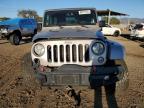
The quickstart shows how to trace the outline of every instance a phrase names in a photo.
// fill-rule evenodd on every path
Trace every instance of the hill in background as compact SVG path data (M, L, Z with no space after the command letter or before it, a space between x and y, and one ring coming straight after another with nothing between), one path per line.
M136 23L144 23L144 18L140 19L142 18L120 18L121 25L122 24L128 24L128 19L129 21L129 23L135 24Z

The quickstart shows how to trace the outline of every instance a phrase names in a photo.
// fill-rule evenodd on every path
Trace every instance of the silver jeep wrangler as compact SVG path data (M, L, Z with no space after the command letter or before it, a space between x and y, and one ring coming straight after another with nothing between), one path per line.
M36 35L33 39L33 45L31 49L32 64L34 72L36 76L40 81L44 85L70 85L89 86L94 89L99 86L112 85L126 85L128 81L127 77L128 73L127 72L127 68L124 61L125 53L124 47L119 43L108 40L102 33L100 29L97 24L97 13L95 8L70 8L66 9L60 9L46 10L44 14L43 25L42 31ZM105 23L99 22L99 26L102 27Z

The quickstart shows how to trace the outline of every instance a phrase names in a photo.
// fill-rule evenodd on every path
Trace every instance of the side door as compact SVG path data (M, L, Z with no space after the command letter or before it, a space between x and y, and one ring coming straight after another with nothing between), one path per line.
M111 35L112 27L108 25L104 26L106 27L102 27L102 31L104 35Z
M26 19L22 19L20 22L20 28L22 35L28 35L29 33L29 28L27 22L27 20Z
M34 32L34 27L33 23L31 19L28 19L27 21L28 33L29 34L33 34Z

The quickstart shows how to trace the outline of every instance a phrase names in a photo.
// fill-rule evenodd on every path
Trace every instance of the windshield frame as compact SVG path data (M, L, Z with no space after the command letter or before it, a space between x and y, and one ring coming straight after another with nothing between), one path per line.
M51 11L47 11L44 13L43 22L43 27L54 27L61 26L59 27L64 26L77 26L90 25L96 25L97 21L97 14L95 9L75 9L73 10L59 10ZM84 24L77 22L79 23L71 24L66 24L68 23L62 24L53 24L49 25L51 24L46 24L47 21L46 20L47 15L53 14L56 13L61 13L74 12L85 11L86 10L90 10L91 12L90 16L91 15L92 15L94 22L95 23Z

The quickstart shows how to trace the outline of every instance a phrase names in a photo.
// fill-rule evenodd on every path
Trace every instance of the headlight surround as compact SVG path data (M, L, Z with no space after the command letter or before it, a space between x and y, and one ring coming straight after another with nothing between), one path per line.
M95 42L94 44L93 42L92 48L92 52L96 55L100 55L104 53L105 49L105 47L103 43L101 42Z
M43 45L39 43L37 44L35 44L33 48L33 53L37 56L41 56L45 53L45 49Z

